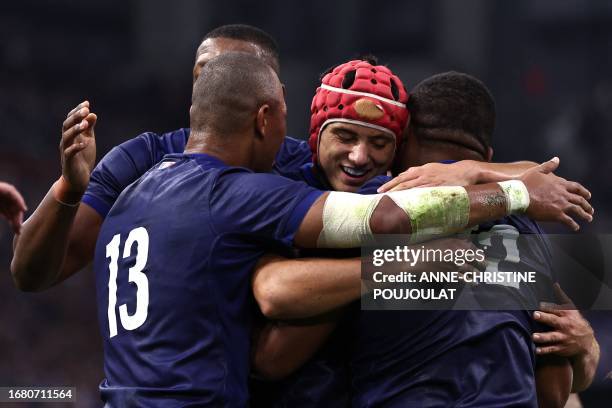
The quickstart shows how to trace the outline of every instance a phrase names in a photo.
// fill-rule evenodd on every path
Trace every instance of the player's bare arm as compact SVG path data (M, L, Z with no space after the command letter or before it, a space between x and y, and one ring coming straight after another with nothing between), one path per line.
M334 259L330 258L298 258L290 259L275 255L267 255L261 259L256 268L252 278L253 293L263 315L270 319L301 319L313 317L329 312L357 300L363 293L362 279L369 279L361 275L361 258ZM476 260L461 266L442 261L411 263L397 263L398 271L408 271L419 273L425 270L457 270L461 272L483 267L482 263ZM476 248L472 242L456 238L441 238L424 244L433 249L440 248L449 248L465 250L475 250Z
M484 222L501 218L514 213L524 213L535 221L559 222L576 231L580 228L574 218L591 222L594 210L587 200L591 193L578 183L568 181L552 174L559 164L558 160L552 160L526 172L521 180L462 187L434 187L427 189L411 189L383 195L361 196L357 194L334 192L323 194L312 206L303 221L295 237L295 244L302 247L358 247L361 243L361 237L373 234L411 234L417 240L428 236L453 233Z
M19 233L21 229L24 213L27 209L24 199L16 188L10 184L4 182L0 182L0 215L6 218L15 234Z
M568 360L563 357L552 355L536 357L535 378L535 382L539 408L563 408L565 405L569 396L573 378L572 368Z
M267 380L274 381L279 380L291 374L309 360L325 342L333 332L341 315L341 311L339 310L318 317L314 319L284 321L268 321L261 329L257 330L252 343L252 369L259 376Z
M322 258L301 258L289 259L274 255L267 255L260 260L254 272L252 280L253 293L263 314L269 319L291 319L304 318L318 315L358 299L361 293L361 258L342 259Z
M343 306L359 298L364 288L361 284L361 276L361 258L345 259L313 258L289 259L274 255L268 255L260 260L253 278L253 292L264 315L269 318L284 319L293 319L284 321L269 321L259 330L252 346L254 369L263 377L270 380L278 380L292 373L309 360L332 333L337 321L341 316ZM453 263L441 261L398 264L398 271L413 271L417 273L427 270L447 270L455 268L459 271L471 271L475 268L484 268L484 264L475 260L459 267ZM433 248L475 249L474 243L456 238L442 238L425 243Z
M96 151L94 128L97 120L96 114L90 111L89 102L84 101L69 112L62 126L62 136L59 147L62 166L62 175L52 187L30 218L24 223L21 233L14 238L14 253L11 265L12 276L16 286L22 290L31 291L42 290L67 278L88 264L92 260L95 243L102 219L93 209L86 205L80 205L80 200L88 184L90 175L95 163Z
M380 187L378 191L380 193L395 191L418 187L426 187L446 185L454 185L461 186L497 182L520 178L526 171L538 165L536 162L523 161L508 163L495 163L472 160L462 160L451 164L435 163L428 163L421 166L411 167Z

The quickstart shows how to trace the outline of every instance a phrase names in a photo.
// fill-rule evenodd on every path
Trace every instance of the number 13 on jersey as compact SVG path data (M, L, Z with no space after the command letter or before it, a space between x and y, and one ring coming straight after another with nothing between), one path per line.
M133 315L128 315L127 305L123 304L119 306L119 313L121 324L125 330L134 330L141 326L146 320L148 314L149 296L149 288L147 276L142 272L147 263L149 244L149 236L147 230L143 227L139 227L130 231L124 244L122 258L131 257L133 244L137 243L136 261L133 267L129 268L128 277L129 282L133 282L136 286L136 309ZM108 297L108 312L109 334L111 338L117 335L117 319L116 315L117 291L118 265L120 250L120 234L116 234L106 246L106 257L110 259L109 268Z

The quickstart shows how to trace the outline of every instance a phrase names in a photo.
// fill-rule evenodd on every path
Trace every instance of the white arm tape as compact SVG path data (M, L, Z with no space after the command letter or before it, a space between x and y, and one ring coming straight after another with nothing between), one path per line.
M529 193L523 182L519 180L509 180L498 183L505 195L507 206L507 212L509 215L519 213L523 213L528 209L530 202Z
M372 195L364 195L342 192L330 192L324 205L323 214L323 228L319 236L317 244L318 248L348 248L359 247L365 236L372 236L372 232L370 226L370 219L373 212L383 195L382 194Z
M424 240L433 235L443 235L460 231L467 226L469 219L470 204L467 192L463 187L432 187L406 190L385 194L409 216L412 230L411 242L416 242ZM364 237L371 236L370 219L377 205L384 195L363 195L341 192L330 192L326 200L323 211L323 227L316 245L321 248L348 248L360 246Z
M463 187L451 186L443 186L441 187L430 187L418 188L388 193L389 197L401 208L406 212L410 219L412 232L410 242L416 242L423 241L435 235L445 235L463 230L469 223L470 203L467 191Z

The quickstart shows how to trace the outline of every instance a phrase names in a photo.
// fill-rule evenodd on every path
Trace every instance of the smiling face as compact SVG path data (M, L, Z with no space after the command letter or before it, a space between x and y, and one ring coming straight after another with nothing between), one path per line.
M321 133L318 154L319 165L324 172L333 190L349 192L355 192L368 180L387 171L393 159L395 148L395 139L393 135L379 130L355 124L335 122L326 126Z

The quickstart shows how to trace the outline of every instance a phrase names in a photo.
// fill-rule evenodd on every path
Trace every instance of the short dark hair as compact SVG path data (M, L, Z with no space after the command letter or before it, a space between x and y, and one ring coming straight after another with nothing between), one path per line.
M223 137L242 130L252 121L252 115L263 103L269 103L274 109L280 102L274 84L281 86L277 76L270 66L259 57L245 52L228 52L211 59L202 69L201 73L194 85L192 95L192 107L190 117L191 128L195 131L203 131Z
M278 45L271 35L256 27L244 24L230 24L217 27L206 34L202 41L214 38L225 38L244 41L257 45L264 51L271 67L278 73L280 71L279 52Z
M495 103L492 95L488 88L478 79L468 74L451 71L431 76L415 86L410 94L408 108L411 114L411 125L416 137L435 140L437 136L441 137L445 134L453 134L460 137L470 137L476 140L483 147L482 154L486 157L487 150L491 145L492 137L495 125Z

